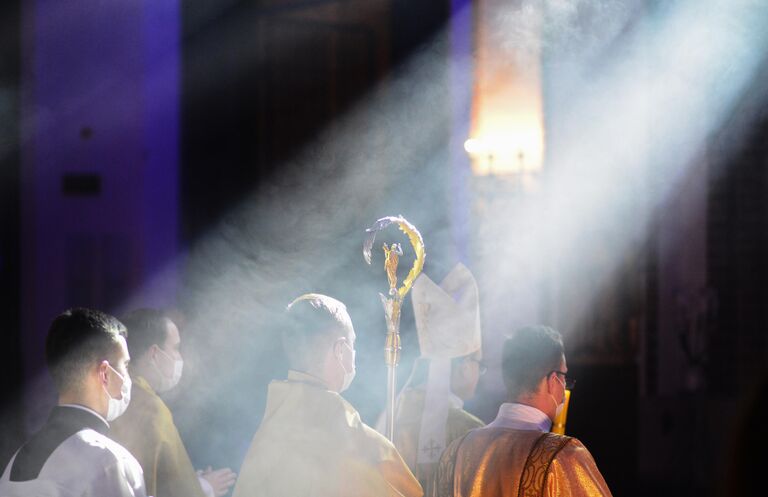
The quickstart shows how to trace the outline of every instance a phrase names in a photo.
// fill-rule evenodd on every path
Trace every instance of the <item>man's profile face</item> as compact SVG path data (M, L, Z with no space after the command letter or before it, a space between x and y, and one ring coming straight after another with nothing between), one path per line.
M356 355L355 348L356 334L353 328L350 327L346 332L344 338L345 345L342 348L342 353L341 358L345 371L354 371L356 368Z
M562 373L567 373L568 371L566 360L563 354L560 364L558 368L559 373L554 373L558 381L560 394L554 397L559 400L560 403L564 402L565 398L566 383L566 379Z
M122 378L118 377L116 373L107 368L108 386L107 386L109 394L114 398L121 399L122 397L121 388L124 382L129 378L128 367L130 359L126 341L122 335L117 338L118 346L109 364Z
M467 400L475 396L478 383L481 375L482 361L482 351L478 350L464 358L458 366L451 369L451 389L453 393L463 400Z
M161 343L157 344L157 348L152 351L155 364L163 376L168 377L172 377L174 373L174 363L178 360L182 360L180 349L180 336L177 326L169 319L165 319L166 325L165 338Z
M118 343L119 345L118 350L115 356L115 364L111 365L121 374L128 375L128 365L130 361L130 357L128 349L126 339L122 336L118 336Z
M333 333L334 338L325 360L325 374L324 378L331 390L338 392L342 391L350 385L345 384L345 379L350 375L354 375L356 368L355 362L356 358L355 348L356 334L351 326L337 327Z
M182 358L180 351L180 334L177 326L169 319L166 322L166 338L164 342L160 347L175 360L181 360Z

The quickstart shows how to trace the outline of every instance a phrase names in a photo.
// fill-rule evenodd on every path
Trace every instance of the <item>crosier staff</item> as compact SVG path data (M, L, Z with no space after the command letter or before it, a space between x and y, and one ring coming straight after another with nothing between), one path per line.
M388 216L378 220L369 228L365 230L368 234L363 246L363 255L367 264L371 265L371 253L377 232L381 231L391 224L397 224L400 230L407 235L416 256L415 260L401 287L397 289L397 267L403 252L399 244L394 243L389 246L385 243L383 247L385 258L384 265L389 285L388 295L379 294L384 308L387 327L387 332L385 348L385 360L388 370L386 406L386 420L385 435L391 442L394 438L394 420L396 377L396 368L399 361L401 346L399 331L401 309L403 300L423 268L425 257L425 252L423 240L417 229L402 216Z

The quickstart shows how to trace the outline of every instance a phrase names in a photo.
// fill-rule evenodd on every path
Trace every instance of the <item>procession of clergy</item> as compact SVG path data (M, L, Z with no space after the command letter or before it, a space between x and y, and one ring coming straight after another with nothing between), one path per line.
M556 330L538 325L515 330L504 343L501 369L509 400L500 406L496 419L487 426L461 407L474 393L483 368L477 284L468 269L459 263L439 286L423 274L413 284L412 299L421 355L397 400L394 443L361 421L358 412L340 395L355 377L355 330L343 303L325 295L305 294L288 305L283 326L283 342L291 367L286 379L269 384L265 413L238 475L228 469L195 471L165 402L157 395L177 385L183 369L178 328L171 319L158 310L140 309L119 320L99 311L77 308L64 312L51 323L46 342L46 362L60 397L45 425L16 452L0 478L0 497L34 496L145 497L220 497L233 490L233 497L437 496L577 496L612 495L589 452L578 439L549 432L553 421L563 406L568 378L562 338Z

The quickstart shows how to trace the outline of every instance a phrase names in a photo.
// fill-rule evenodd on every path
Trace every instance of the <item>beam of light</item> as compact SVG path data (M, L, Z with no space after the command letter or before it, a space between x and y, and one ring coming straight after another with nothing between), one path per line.
M542 50L544 54L547 134L544 193L521 197L507 203L508 211L489 214L482 219L478 256L494 274L480 283L486 293L486 322L497 335L532 320L548 318L566 334L566 340L578 347L601 346L603 330L593 330L587 337L574 334L620 266L639 252L645 244L651 218L686 178L691 166L752 85L765 57L768 39L763 27L768 19L768 7L756 1L680 1L656 4L638 1L610 2L553 0L541 3L529 1L499 9L497 38L512 50L530 46L528 19L543 16ZM765 101L756 98L748 107L759 108ZM540 310L549 303L549 316Z
M573 343L587 339L572 334L620 263L644 245L650 215L674 190L710 133L721 124L751 81L766 46L760 29L766 11L754 2L727 7L724 2L710 2L707 8L681 1L675 8L647 10L640 2L626 2L610 11L606 3L581 1L569 4L552 2L544 16L545 82L550 123L542 194L516 199L503 211L489 212L478 221L474 246L477 263L491 266L481 279L486 335L492 342L519 324L541 319L540 302L525 303L528 295L540 295L547 285L567 304L555 309L556 323ZM290 297L308 290L327 291L348 303L360 337L360 375L349 394L359 409L369 416L383 405L383 367L380 360L383 319L376 297L382 276L358 272L359 228L382 213L401 212L424 232L429 256L440 251L446 225L445 217L432 204L443 174L440 129L445 116L438 110L446 90L433 83L441 71L440 52L431 46L415 57L390 85L378 89L321 136L286 169L293 172L259 188L250 201L194 252L190 269L199 284L187 292L199 329L216 330L218 338L205 339L206 350L216 349L215 340L231 336L248 357L264 347L279 318L279 310ZM576 10L592 7L604 25L581 28ZM213 359L240 379L249 368L224 364L233 351ZM499 24L521 22L521 18L501 11ZM526 26L513 26L502 33L526 33ZM509 46L518 46L520 41L510 37Z

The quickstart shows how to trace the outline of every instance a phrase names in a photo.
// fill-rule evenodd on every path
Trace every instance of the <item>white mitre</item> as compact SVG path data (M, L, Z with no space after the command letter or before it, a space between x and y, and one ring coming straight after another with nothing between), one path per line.
M468 355L475 352L481 348L481 335L478 288L475 279L467 267L459 262L438 286L426 274L421 274L414 284L411 292L418 338L422 357L433 359L447 359Z
M446 427L449 409L453 407L463 407L463 402L450 391L451 359L471 354L481 349L481 336L478 287L472 273L459 262L444 279L439 286L423 273L414 283L411 293L421 356L430 360L426 392L419 435L417 462L423 464L437 463L446 445Z

